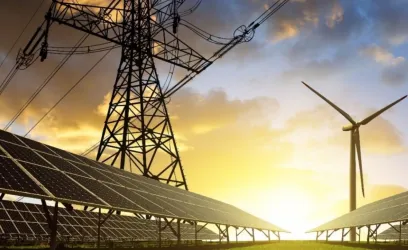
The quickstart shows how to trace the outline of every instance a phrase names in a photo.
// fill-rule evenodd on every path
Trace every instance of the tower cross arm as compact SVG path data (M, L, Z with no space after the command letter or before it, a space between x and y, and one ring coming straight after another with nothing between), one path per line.
M128 33L128 28L122 21L124 10L114 8L77 4L69 3L61 1L54 1L51 7L47 18L52 22L56 22L73 28L125 47L138 46L134 44L130 44L123 40L123 32ZM151 19L151 35L146 32L142 40L152 39L153 44L151 49L153 57L191 71L199 73L199 65L207 63L207 59L166 29L160 24Z
M118 44L122 44L123 35L123 23L118 21L123 19L123 10L115 8L119 1L114 1L111 3L118 2L115 4L111 4L106 7L70 3L62 1L53 1L53 2L45 19L49 18L51 22L55 22L69 26L76 29L98 37Z

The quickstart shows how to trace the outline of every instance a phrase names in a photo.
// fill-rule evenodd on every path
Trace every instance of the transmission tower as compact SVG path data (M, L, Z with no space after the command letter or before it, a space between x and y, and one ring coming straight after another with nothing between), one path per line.
M183 15L191 13L193 9L179 13L179 9L186 0L114 0L106 7L81 4L59 0L53 0L42 25L19 56L19 61L29 66L37 47L41 44L40 55L42 62L49 53L69 53L63 49L48 47L48 34L51 24L55 22L65 25L103 39L121 48L121 58L97 154L97 160L130 171L188 190L187 184L166 105L171 96L214 62L238 44L249 41L253 38L256 28L285 4L288 0L279 0L248 26L241 25L230 39L213 36L182 19ZM177 32L181 24L208 41L223 46L208 59L178 38ZM155 59L163 61L188 71L185 77L169 88L164 89L159 80L155 64ZM75 47L73 53L85 53L83 47ZM98 47L99 52L104 48ZM199 4L192 7L197 8Z

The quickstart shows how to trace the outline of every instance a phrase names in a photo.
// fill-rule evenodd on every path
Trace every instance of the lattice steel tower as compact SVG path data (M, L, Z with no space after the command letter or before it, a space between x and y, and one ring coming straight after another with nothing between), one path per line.
M153 21L152 10L156 8L160 1L140 0L124 0L123 15L122 50L121 59L99 147L96 159L113 165L117 164L122 170L127 166L132 170L133 166L145 176L158 179L187 189L187 185L179 154L167 110L163 91L160 85L153 58L154 48L152 33L158 31L160 24ZM178 6L184 1L173 1L174 6L168 5L168 16L174 16ZM167 161L159 160L160 154L169 156ZM152 171L153 165L157 171Z
M90 35L104 39L121 48L121 58L97 154L97 160L124 169L128 169L146 176L188 190L187 184L166 105L171 96L214 62L238 44L249 41L254 37L255 29L290 0L278 0L254 21L247 26L242 25L235 30L233 38L215 37L181 18L191 13L200 5L200 0L189 10L179 12L179 8L186 0L112 0L107 7L80 4L75 0L66 1L60 0L53 0L45 18L46 20L38 30L25 48L20 52L18 60L25 65L31 64L38 46L41 42L40 55L42 61L51 53L65 54L86 53L106 50L113 45L81 47L82 42ZM54 21L87 33L73 49L67 50L48 46L48 36L49 28ZM183 25L205 40L223 46L207 59L177 37L178 25ZM181 80L164 88L159 81L154 59L163 61L184 69L188 72Z

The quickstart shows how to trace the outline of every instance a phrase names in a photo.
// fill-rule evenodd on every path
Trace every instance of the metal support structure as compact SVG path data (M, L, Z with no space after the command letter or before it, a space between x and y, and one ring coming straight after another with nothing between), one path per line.
M279 242L280 240L280 232L276 232L272 231L272 232L278 239Z
M371 225L367 226L368 228L367 240L367 244L369 244L369 239L370 237L374 237L375 243L377 240L377 231L381 224L378 224L376 225L374 230L371 230Z
M270 230L268 230L268 234L267 238L268 236L268 241L271 241L270 236Z
M268 241L270 241L270 232L271 231L267 230L267 234L264 230L257 229L261 232L267 237Z
M58 212L58 202L55 202L53 213L51 218L51 216L46 203L45 200L41 200L45 216L47 220L48 225L51 231L50 236L50 250L55 250L57 245L57 234Z
M177 219L177 245L181 245L181 236L180 223L180 219Z
M367 244L369 244L370 234L370 232L371 228L370 230L371 226L369 224L367 227L368 231L367 236Z
M99 208L98 211L98 216L97 233L97 247L99 250L100 246L100 240L101 228L102 226L109 217L113 214L114 210L109 210L108 214L102 220L101 208Z
M74 209L72 205L73 204L63 203L62 202L63 206L68 210L66 211L70 211L70 212L74 210Z
M400 221L399 230L399 244L403 244L401 243L402 233L402 221Z
M226 230L225 228L226 233L227 237L226 235L227 239L227 244L231 243L230 242L229 235L229 227L230 226L226 225Z
M351 230L350 229L344 233L345 229L346 228L342 228L342 237L341 241L344 242L344 237L348 236L347 235Z
M161 226L161 218L158 218L158 244L160 249L162 246L162 236L161 231L162 233Z
M319 237L325 232L323 231L318 232L320 231L316 232L316 241L318 241Z
M158 229L162 231L165 230L168 226L170 229L176 237L177 239L177 245L180 245L181 243L181 238L180 223L180 219L177 219L177 230L174 229L172 225L172 223L175 219L174 218L169 221L167 218L163 218L165 223L167 223L163 226L165 227L161 227Z
M255 231L253 227L252 230L253 242L255 242Z
M194 222L195 234L195 244L197 247L198 243L198 237L197 226L197 222Z
M227 239L227 243L229 244L229 225L225 225L225 229L224 230L222 229L220 224L215 224L219 231L219 243L221 244L222 239L225 238Z
M328 232L331 230L327 230L326 233L326 241L328 241L332 234L338 230L340 229L335 229L330 233Z
M188 190L187 184L166 105L170 97L238 44L251 41L255 34L255 30L273 14L290 0L283 0L267 9L261 16L247 26L241 25L235 31L232 38L226 41L219 41L209 34L202 37L207 41L221 45L208 59L177 37L177 28L181 18L178 12L186 0L163 1L141 0L130 0L112 1L108 6L89 5L81 4L74 1L53 0L46 15L46 22L36 32L18 58L19 64L28 66L33 62L38 45L42 42L40 53L42 62L50 51L47 41L50 26L55 22L105 40L122 48L120 62L105 121L96 159L100 161L165 183ZM187 70L187 74L174 84L165 86L160 85L155 63L156 59ZM64 54L74 53L55 48L55 53ZM172 26L172 31L168 28Z
M255 240L254 234L254 230L253 229L251 234L247 229L247 228L244 227L243 230L245 230L248 234L249 235L253 238L252 239L253 243Z
M239 237L238 231L238 227L235 227L236 241L237 244L238 242L238 235Z
M358 227L358 241L360 244L361 240L361 227Z

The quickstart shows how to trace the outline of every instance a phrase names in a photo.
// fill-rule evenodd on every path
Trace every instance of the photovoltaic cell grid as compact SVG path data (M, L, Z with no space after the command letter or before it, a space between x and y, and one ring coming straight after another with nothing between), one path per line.
M368 204L349 213L343 215L318 227L308 231L309 232L313 232L344 228L386 223L390 222L394 222L408 219L408 192L404 192L369 204Z
M12 237L40 238L49 235L50 232L42 206L38 205L18 202L2 201L0 204L0 235ZM130 216L121 216L113 214L104 223L101 230L101 236L106 239L113 240L158 240L158 228L155 221L147 220L143 220ZM63 208L59 208L58 225L57 233L59 237L70 237L73 239L92 241L96 240L97 236L97 232L98 214L93 212L75 210L71 212ZM193 226L186 224L180 224L181 237L185 240L193 240L195 236ZM217 240L219 236L205 227L196 237L201 240ZM162 232L162 239L177 240L169 227ZM49 207L49 211L52 212L52 207Z
M48 199L77 204L87 205L131 212L150 214L166 217L185 219L236 226L248 227L283 232L287 231L243 211L235 207L210 198L167 185L163 183L112 167L47 145L0 130L0 152L6 153L6 157L0 155L0 165L5 166L0 169L0 177L6 180L10 178L16 181L9 183L0 182L0 191L13 191L26 192L21 196L35 197L46 195ZM42 185L37 185L33 180Z
M400 234L399 232L394 229L394 228L391 227L378 234L377 239L381 239L383 240L387 239L392 240L399 240ZM401 229L401 239L403 240L407 240L408 238L408 225L402 225ZM399 230L399 225L394 225L395 228Z

